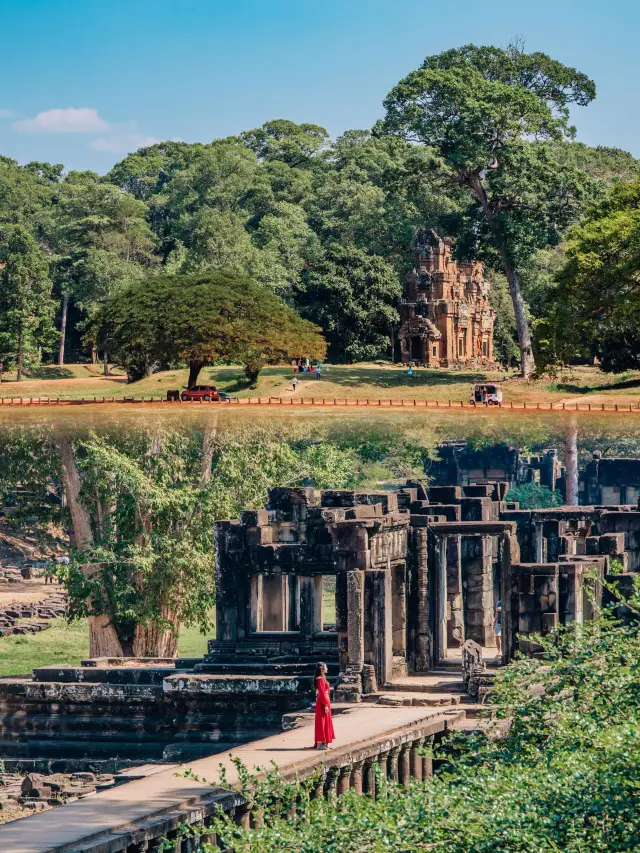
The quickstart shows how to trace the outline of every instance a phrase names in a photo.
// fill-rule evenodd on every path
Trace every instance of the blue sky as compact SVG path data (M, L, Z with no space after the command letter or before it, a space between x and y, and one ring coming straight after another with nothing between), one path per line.
M471 42L501 45L520 35L529 50L541 50L593 77L599 90L595 103L574 113L579 139L587 143L622 147L640 158L640 2L633 0L491 0L179 0L0 0L0 152L21 161L42 160L64 163L67 168L91 168L103 174L129 151L162 138L203 141L253 128L274 117L322 124L334 136L350 128L370 127L382 113L381 102L391 87L429 54Z

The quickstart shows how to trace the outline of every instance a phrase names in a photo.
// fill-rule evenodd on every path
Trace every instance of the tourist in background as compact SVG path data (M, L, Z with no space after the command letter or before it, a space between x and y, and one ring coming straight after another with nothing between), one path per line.
M295 374L292 380L292 391L295 393L298 382L297 376L296 378Z
M493 626L495 635L498 656L501 656L501 635L502 631L501 618L501 599L497 603Z
M313 683L316 697L315 712L315 741L314 748L321 749L328 749L329 745L335 738L335 733L333 728L330 701L330 687L326 679L327 667L325 663L319 662L316 667Z

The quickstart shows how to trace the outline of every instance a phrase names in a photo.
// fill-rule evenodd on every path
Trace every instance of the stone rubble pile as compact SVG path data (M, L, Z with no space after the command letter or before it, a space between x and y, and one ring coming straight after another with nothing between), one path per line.
M56 774L48 775L32 773L25 776L14 774L0 773L0 809L10 811L18 806L35 811L39 811L68 803L114 786L113 774L95 774L87 772L70 774Z
M45 599L38 602L20 603L15 603L0 605L0 636L7 636L17 634L37 633L50 627L47 621L40 621L26 622L20 621L26 619L49 620L66 615L66 595L62 590L49 594Z

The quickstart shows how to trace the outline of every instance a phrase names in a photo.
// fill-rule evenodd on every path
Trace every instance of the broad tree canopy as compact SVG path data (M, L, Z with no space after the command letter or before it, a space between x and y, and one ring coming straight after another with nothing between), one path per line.
M323 359L327 348L319 327L303 319L276 295L249 278L222 272L192 275L154 276L127 286L110 298L97 316L98 331L104 343L127 372L130 382L146 376L157 365L167 365L181 361L187 362L190 368L189 387L195 385L200 370L208 364L221 361L242 363L250 380L255 381L264 364L302 355Z

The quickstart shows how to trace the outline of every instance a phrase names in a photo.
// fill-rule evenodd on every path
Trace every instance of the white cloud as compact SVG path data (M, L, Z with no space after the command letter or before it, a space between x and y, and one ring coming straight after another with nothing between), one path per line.
M12 110L4 109L0 109L0 119L8 119L12 118L16 115L15 114Z
M109 129L109 124L101 117L95 108L68 108L62 109L58 108L40 112L34 117L14 122L13 129L23 133L99 133Z
M120 131L116 130L106 135L96 138L90 142L90 146L93 150L117 153L129 153L143 147L151 146L160 142L161 140L152 136L130 131Z

